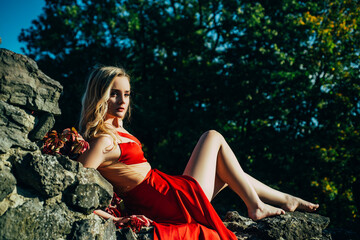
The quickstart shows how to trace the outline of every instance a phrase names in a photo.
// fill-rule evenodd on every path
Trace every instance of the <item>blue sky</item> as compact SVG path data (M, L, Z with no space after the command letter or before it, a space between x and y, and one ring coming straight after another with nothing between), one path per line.
M22 28L30 28L32 20L36 19L42 13L42 9L45 5L45 0L0 0L0 36L3 42L0 44L0 48L4 48L8 49L17 53L22 53L20 47L26 47L24 43L19 44L18 37Z

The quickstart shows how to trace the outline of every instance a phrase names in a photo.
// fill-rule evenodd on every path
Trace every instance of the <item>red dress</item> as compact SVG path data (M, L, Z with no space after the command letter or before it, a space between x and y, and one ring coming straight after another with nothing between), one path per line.
M201 187L194 178L185 175L175 176L168 175L156 169L152 169L141 183L131 190L122 194L126 209L131 214L144 215L154 221L154 240L160 239L165 240L178 240L182 239L193 240L217 240L237 239L234 233L227 229L207 198ZM121 144L121 155L129 157L133 155L139 160L131 159L131 164L140 163L144 161L143 154L139 140L130 134L120 133L119 134L134 141L139 144ZM121 156L119 161L123 160Z

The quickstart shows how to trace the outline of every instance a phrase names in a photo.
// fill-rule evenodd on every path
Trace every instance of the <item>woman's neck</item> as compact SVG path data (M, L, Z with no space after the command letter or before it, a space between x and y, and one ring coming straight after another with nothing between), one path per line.
M108 116L107 116L105 120L105 124L110 125L114 128L116 129L114 130L119 130L123 129L123 123L122 119L116 117Z

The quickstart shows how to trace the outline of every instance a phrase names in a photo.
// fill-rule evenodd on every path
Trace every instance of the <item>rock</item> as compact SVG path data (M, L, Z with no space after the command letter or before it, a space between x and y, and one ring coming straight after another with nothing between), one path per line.
M152 226L148 227L144 227L135 235L137 235L137 239L140 240L153 240L154 237L153 236L154 227Z
M136 240L153 240L153 233L154 229L153 226L149 226L151 227L144 227L137 233L135 233L129 228L118 229L116 233L117 235L117 239Z
M57 160L64 168L65 169L71 172L75 172L78 173L83 166L82 165L80 162L70 160L67 156L62 156L64 155L57 154L56 156Z
M30 142L27 136L31 129L30 140L40 140L54 125L54 115L58 115L61 113L58 102L63 88L60 83L52 79L39 70L37 64L32 59L5 49L0 49L0 127L0 153L4 153L13 146L18 146L32 151L35 145Z
M103 178L99 172L94 169L86 168L81 166L78 171L76 177L76 186L67 191L64 199L67 203L69 205L73 207L77 210L84 213L88 214L99 208L106 208L110 203L113 196L113 187L107 180Z
M23 196L21 196L17 194L15 188L14 191L11 193L4 199L0 202L0 216L1 216L10 208L14 208L21 205L26 201Z
M0 239L14 240L21 239L65 239L66 236L71 233L72 225L74 214L71 213L63 203L58 205L48 206L44 206L42 201L41 203L38 198L30 199L20 206L14 208L10 208L4 215L0 217Z
M48 155L44 155L37 153L29 152L25 157L17 159L15 162L15 169L16 177L24 184L38 191L42 196L46 198L53 197L60 194L71 185L75 183L75 173L65 170L61 164L57 160L55 156Z
M66 203L81 212L89 214L97 208L104 208L108 206L112 198L113 192L112 185L108 182L94 169L89 169L82 167L80 163L77 163L63 156L43 155L39 153L34 153L32 152L14 161L15 171L17 177L21 183L30 187L37 191L45 198L50 198L60 194L62 194ZM58 158L61 159L62 164L59 163ZM65 169L63 165L68 167L69 170Z
M29 132L33 129L35 122L35 118L24 110L16 106L11 105L5 102L0 100L0 153L4 153L8 150L13 146L20 147L27 150L37 150L37 145L30 141L27 136Z
M29 139L33 141L42 140L43 138L50 129L52 129L55 123L55 119L53 115L45 112L46 113L39 114L39 116L37 118L38 123L36 125L33 130L29 133Z
M135 240L137 240L137 237L135 233L129 228L122 228L124 229L120 229L116 232L117 236L117 239Z
M67 204L73 207L77 210L81 212L89 214L95 210L99 208L104 208L109 206L112 197L109 193L99 186L95 184L79 184L75 189L65 200Z
M14 53L14 52L4 49L0 49L0 79L1 83L0 94L0 100L1 100L13 105L20 106L23 108L38 112L46 112L58 115L61 113L58 103L59 98L63 88L60 83L52 79L39 70L35 61L23 55Z
M6 167L0 167L0 183L1 181L0 190L0 202L7 196L11 193L12 193L15 188L17 182L15 178L8 168Z
M255 222L248 218L242 217L236 212L228 212L224 221L226 226L237 234L240 239L246 239L250 237L253 239L283 239L292 240L313 239L311 240L320 239L331 239L331 236L324 232L324 230L328 225L331 219L313 213L293 212L289 212L283 215L273 217L269 217Z
M105 222L105 224L101 221L93 219L85 219L87 220L83 220L76 222L75 223L73 229L72 238L70 239L77 240L116 240L116 231L115 226L112 220L109 219L109 220Z

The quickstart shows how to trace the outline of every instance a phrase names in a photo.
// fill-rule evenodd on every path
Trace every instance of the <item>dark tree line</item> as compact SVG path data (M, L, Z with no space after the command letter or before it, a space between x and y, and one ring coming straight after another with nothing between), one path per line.
M30 28L22 31L19 39L27 44L24 53L36 60L40 68L51 77L61 82L64 87L61 103L62 115L57 118L56 128L60 129L77 125L84 82L90 70L95 64L124 66L132 76L132 94L133 113L129 127L143 142L147 157L153 166L174 174L180 174L198 138L205 130L216 129L226 137L245 170L274 187L321 203L319 213L331 217L333 224L351 227L359 223L359 201L356 197L360 183L360 131L359 127L360 101L359 66L360 62L359 5L355 0L313 1L300 1L180 0L151 1L135 0L92 0L86 1L64 0L47 0L43 13L35 20ZM225 192L217 201L219 211L242 207L241 200L231 197Z

